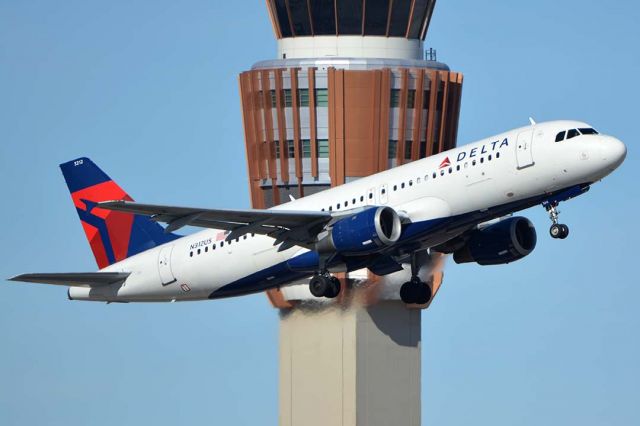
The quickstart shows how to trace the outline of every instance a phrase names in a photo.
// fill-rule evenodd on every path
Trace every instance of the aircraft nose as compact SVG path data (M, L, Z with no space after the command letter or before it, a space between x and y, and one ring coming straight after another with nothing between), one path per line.
M603 141L602 148L603 159L612 170L618 167L624 160L626 156L627 152L626 146L621 141L616 138L612 137L607 137L605 141Z

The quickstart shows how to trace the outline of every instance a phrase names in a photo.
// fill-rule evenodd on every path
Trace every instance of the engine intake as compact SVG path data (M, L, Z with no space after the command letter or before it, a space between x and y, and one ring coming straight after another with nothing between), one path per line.
M523 217L512 217L473 232L465 246L455 251L453 256L455 263L462 263L475 262L481 265L489 265L506 264L520 259L531 253L536 246L537 238L535 229L531 221Z
M395 210L389 207L371 207L339 220L329 229L328 234L318 242L316 247L318 252L337 252L347 254L365 254L375 252L381 248L397 242L401 233L401 221Z

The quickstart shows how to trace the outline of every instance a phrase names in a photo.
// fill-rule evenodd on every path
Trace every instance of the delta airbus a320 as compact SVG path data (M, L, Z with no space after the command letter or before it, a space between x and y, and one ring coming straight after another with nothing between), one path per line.
M43 273L18 275L11 280L69 286L68 299L110 302L147 302L215 299L258 292L310 277L309 288L314 297L337 297L341 282L330 273L367 268L379 276L401 271L403 263L411 264L411 279L400 288L401 299L407 303L427 303L433 294L430 285L419 278L420 264L433 253L452 253L456 263L475 262L481 265L505 264L525 257L536 247L536 232L529 219L509 215L540 204L548 210L551 219L550 236L563 239L569 235L568 226L558 223L558 204L580 195L617 168L626 156L626 146L614 137L602 135L584 122L566 121L536 123L445 152L265 210L225 210L136 203L89 159L83 157L60 165L100 271L81 273ZM173 232L186 225L207 228L193 235L179 236Z

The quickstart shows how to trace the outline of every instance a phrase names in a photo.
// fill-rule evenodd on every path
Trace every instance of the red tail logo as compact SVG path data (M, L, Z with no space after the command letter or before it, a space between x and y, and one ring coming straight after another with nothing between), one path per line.
M448 157L444 157L446 158L440 163L439 169L446 168L444 167L449 167L451 165L450 161Z

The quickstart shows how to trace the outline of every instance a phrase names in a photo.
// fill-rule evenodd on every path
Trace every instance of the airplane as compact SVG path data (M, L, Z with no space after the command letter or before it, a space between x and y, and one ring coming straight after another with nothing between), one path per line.
M511 214L540 204L549 212L551 238L565 239L570 229L559 221L558 204L583 194L623 163L627 149L619 139L599 133L586 122L558 121L535 123L532 119L530 126L522 127L267 209L226 210L137 203L88 158L79 158L60 165L74 204L97 263L99 272L21 274L10 280L69 286L68 299L109 302L145 302L207 300L260 292L309 277L309 290L314 297L335 298L341 291L341 283L332 273L367 269L380 276L402 271L402 264L410 264L411 278L400 287L400 299L406 303L427 303L432 297L431 284L418 278L421 266L435 253L452 254L456 263L474 262L481 265L501 265L521 259L533 251L537 241L536 229L527 218ZM206 229L182 237L174 232L187 225Z

